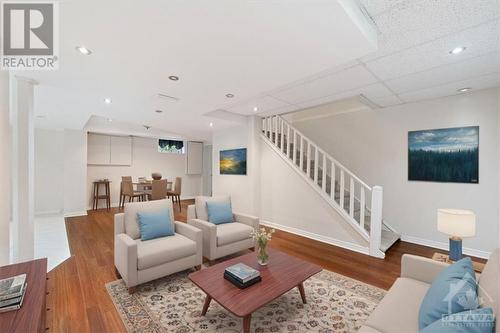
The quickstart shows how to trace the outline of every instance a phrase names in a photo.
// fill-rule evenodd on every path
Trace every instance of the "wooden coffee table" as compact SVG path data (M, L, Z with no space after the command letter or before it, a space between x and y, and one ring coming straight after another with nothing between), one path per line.
M240 256L190 274L189 279L207 294L201 314L205 315L212 299L218 303L227 310L237 316L243 318L243 332L249 332L252 313L295 287L299 290L303 303L306 303L306 299L303 282L323 269L318 266L278 251L270 249L268 252L270 260L268 266L260 266L257 261L255 252ZM225 268L237 263L243 263L260 271L263 280L245 289L239 289L223 277Z

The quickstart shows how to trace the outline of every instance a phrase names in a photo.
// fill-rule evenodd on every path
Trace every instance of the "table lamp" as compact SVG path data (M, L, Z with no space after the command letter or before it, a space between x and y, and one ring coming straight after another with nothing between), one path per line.
M437 216L437 225L438 231L449 235L449 259L456 262L462 258L462 237L472 237L475 235L476 217L475 213L469 210L443 209L438 209Z

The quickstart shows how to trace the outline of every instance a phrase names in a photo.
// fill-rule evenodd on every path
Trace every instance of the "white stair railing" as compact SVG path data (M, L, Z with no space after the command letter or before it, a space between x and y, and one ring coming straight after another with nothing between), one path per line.
M341 214L344 218L369 244L369 255L383 258L384 254L380 249L382 229L382 216L383 190L381 186L370 187L349 170L280 116L271 116L262 118L262 136L270 145L278 153L334 208ZM366 212L369 212L369 220L366 219ZM331 178L327 184L327 177Z

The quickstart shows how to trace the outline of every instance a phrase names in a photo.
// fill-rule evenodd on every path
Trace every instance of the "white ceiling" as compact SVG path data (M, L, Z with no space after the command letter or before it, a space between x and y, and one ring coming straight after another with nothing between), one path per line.
M375 23L378 30L378 50L345 65L301 81L284 88L268 91L260 97L229 106L227 110L244 114L253 114L253 106L258 106L258 114L276 114L307 108L340 100L361 94L379 106L384 107L422 100L458 94L457 90L464 87L470 87L474 90L500 86L500 0L359 0ZM466 47L465 51L457 55L448 54L450 50L460 46Z
M194 139L210 139L212 130L234 125L234 119L221 117L224 113L214 111L281 87L363 56L377 49L377 35L371 21L365 16L353 0L211 0L150 0L146 1L128 0L60 0L60 70L23 73L39 81L35 94L35 112L38 116L36 126L47 128L83 128L89 120L89 129L101 120L100 128L106 124L102 119L114 119L109 131L117 131L120 123L124 129L139 128L144 123L163 133L173 133ZM261 101L273 109L290 105L273 98L264 97ZM81 45L93 51L91 56L82 56L74 48ZM177 100L158 98L158 93L174 96ZM175 82L168 79L170 75L180 76L180 80ZM114 102L107 106L102 100L108 97ZM230 100L224 96L230 92L236 96ZM163 110L162 114L154 113L157 109ZM365 81L365 75L359 75Z
M237 124L239 119L222 110L243 115L285 113L361 95L382 107L457 94L459 88L470 87L474 90L500 86L500 0L358 0L373 20L378 36L378 49L374 48L373 39L365 22L352 20L343 6L351 0L291 0L245 1L228 0L210 1L121 1L74 0L61 3L61 69L57 72L37 73L33 76L41 82L37 92L37 113L47 114L47 119L38 120L38 126L59 127L81 127L92 114L136 124L147 124L188 137L209 139L211 131ZM73 48L81 43L93 50L94 54L88 58L77 54ZM180 101L161 100L155 97L160 92L179 97ZM458 46L466 46L466 51L452 56L449 51ZM178 75L182 79L176 83L166 79L170 75ZM103 105L102 98L113 97L113 105ZM233 93L235 97L227 100L225 93ZM155 108L164 110L163 114L154 113ZM209 122L215 123L213 128L208 127Z

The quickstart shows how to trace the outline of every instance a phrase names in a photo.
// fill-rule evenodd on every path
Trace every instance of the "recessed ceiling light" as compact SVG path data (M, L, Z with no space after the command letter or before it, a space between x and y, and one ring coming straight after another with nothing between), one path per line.
M161 114L159 113L163 113L163 110L155 110L155 112Z
M146 130L150 130L151 126L147 125L143 125L143 126Z
M111 104L112 102L111 98L105 98L104 101L106 104Z
M455 47L455 48L449 51L449 53L455 55L463 52L464 50L465 52L466 47Z
M257 112L258 111L258 107L255 106L253 109L254 112Z
M209 124L210 127L213 127L213 123L211 121Z
M169 79L173 81L178 81L179 79L179 77L177 76L171 75L173 76L169 76Z
M84 55L88 55L92 54L92 51L83 46L78 46L77 45L76 50L79 52Z
M458 88L457 92L463 92L461 93L466 92L467 92L471 90L473 88L467 87L459 89Z
M233 98L234 96L234 94L229 93L225 95L227 98Z
M107 118L108 123L109 122L110 122L114 121L110 118Z

